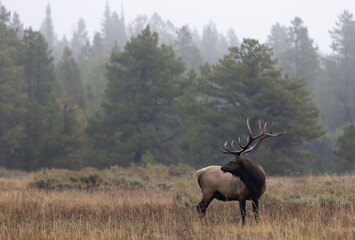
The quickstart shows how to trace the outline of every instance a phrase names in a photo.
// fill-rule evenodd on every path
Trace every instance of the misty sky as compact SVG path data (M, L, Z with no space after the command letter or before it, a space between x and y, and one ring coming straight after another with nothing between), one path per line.
M120 13L123 3L126 23L132 21L136 16L144 14L150 17L155 11L165 20L170 20L177 27L187 24L200 30L211 20L216 23L218 30L225 33L227 29L233 28L240 40L244 38L255 38L263 42L267 39L271 26L277 22L289 26L292 19L296 16L300 17L308 28L310 37L314 39L321 51L327 53L331 52L329 47L331 40L328 31L334 27L339 15L346 9L355 15L355 0L239 0L181 0L177 1L167 0L108 0L111 10ZM38 29L45 15L45 8L50 1L55 31L60 39L65 33L69 40L80 17L85 20L90 36L96 31L100 31L106 0L0 0L10 12L17 11L26 28L31 25L34 29Z

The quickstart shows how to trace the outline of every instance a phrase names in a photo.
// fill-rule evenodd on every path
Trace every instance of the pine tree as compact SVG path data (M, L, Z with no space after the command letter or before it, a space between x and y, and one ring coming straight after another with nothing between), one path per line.
M353 41L355 33L355 25L354 21L353 16L350 12L345 10L342 14L340 14L338 18L338 22L335 23L337 27L333 28L330 32L331 37L333 40L331 47L334 52L338 57L342 64L350 66L353 59L355 49L355 45ZM344 66L344 70L348 70L347 66Z
M10 18L10 14L0 3L0 57L1 61L0 68L0 147L0 165L9 168L22 168L23 149L23 145L25 141L24 121L26 113L26 97L24 89L25 87L25 80L22 66L21 65L23 46L21 42L16 35L16 31L11 27Z
M240 42L234 30L233 29L229 29L227 33L228 42L228 46L231 47L235 47L240 45Z
M12 18L11 22L9 26L16 31L18 37L21 38L23 37L24 30L23 25L20 20L20 17L18 13L17 12L13 12L15 13L12 16Z
M268 38L268 43L274 50L276 56L279 60L279 65L283 68L285 73L296 78L304 78L308 84L308 87L311 91L319 75L320 68L319 57L317 51L317 47L315 47L312 39L308 35L308 29L303 25L303 21L298 17L295 17L295 19L291 21L291 25L287 28L278 23L272 26L270 34Z
M289 49L291 48L289 40L288 32L287 31L287 27L284 26L278 23L277 23L271 27L271 31L267 41L268 45L272 48L275 55L279 60L278 64L279 63L283 68L283 64L287 61L284 59L285 55L284 53Z
M164 45L158 46L159 39L157 33L151 33L148 26L142 33L128 41L122 53L114 52L107 67L108 84L106 90L107 101L103 104L103 114L100 118L91 120L87 131L93 140L93 146L95 150L92 154L96 157L100 155L104 158L101 162L89 163L101 167L115 164L126 165L133 161L137 162L141 161L145 154L152 154L157 161L168 163L177 159L169 159L167 154L172 153L168 143L174 138L177 119L174 115L173 108L174 99L180 94L178 79L184 70L182 62L176 59L172 49Z
M64 48L68 47L70 46L70 42L67 39L66 35L64 35L62 39L57 42L56 47L54 51L55 55L55 63L57 63L62 57L63 51L64 53Z
M337 141L338 143L336 148L334 152L335 152L336 159L337 163L337 170L340 172L346 172L350 173L354 171L355 169L355 128L353 124L350 124L343 129L343 133L342 135L338 137Z
M78 22L77 29L74 33L73 36L73 38L71 42L71 47L73 54L74 58L78 59L78 57L80 53L89 41L88 37L88 33L86 29L86 25L84 20L81 17Z
M115 45L116 43L120 50L123 50L125 44L127 40L127 38L126 29L123 17L123 14L121 20L116 12L113 12L111 19L112 24L110 32L111 32L114 44Z
M289 36L289 40L291 47L286 53L286 61L288 62L288 66L285 66L285 71L289 73L292 76L299 78L305 78L307 83L314 83L318 74L319 68L319 62L317 52L317 48L313 46L313 40L309 38L308 33L307 27L303 26L303 22L300 18L296 17L292 22L291 20L291 25L288 30Z
M218 45L219 35L217 31L216 25L212 22L211 21L208 25L204 26L200 45L201 53L205 60L209 63L216 63L220 56L219 53Z
M211 143L209 140L210 135L209 130L209 124L205 121L208 113L207 108L203 101L205 97L202 93L201 85L200 83L201 79L198 78L196 73L192 70L191 70L182 81L183 93L181 96L176 99L177 106L177 110L181 119L179 140L177 142L180 152L181 157L180 158L182 163L187 164L196 168L204 166L210 162L211 158Z
M81 109L85 109L85 104L84 91L80 71L78 66L73 56L72 57L72 52L67 46L64 50L62 59L58 64L58 75L60 84L62 87L65 95L66 95L76 103Z
M200 133L202 143L193 143L197 146L204 145L203 152L196 151L196 155L190 154L190 160L194 165L214 163L226 158L219 151L218 146L223 144L225 140L231 140L244 134L237 129L245 129L245 119L249 117L252 127L256 127L258 118L265 121L274 121L278 129L287 130L287 137L273 140L263 144L260 148L265 148L256 153L252 159L263 163L264 168L270 173L285 173L301 166L299 161L305 155L299 147L301 143L310 141L321 136L324 132L321 126L317 123L319 111L313 102L306 88L306 83L301 79L283 77L281 71L276 68L276 61L272 59L272 52L267 46L259 44L256 40L245 39L240 47L230 48L230 53L213 66L208 65L202 66L201 77L198 81L195 92L195 101L190 100L184 105L188 106L186 115L191 117L189 121L194 122L193 127L187 134L196 136L192 138L198 141L197 137ZM199 158L199 154L209 157Z
M106 83L105 76L105 62L107 62L107 56L104 51L103 40L98 32L94 36L92 46L88 46L84 49L86 50L84 58L80 57L78 63L81 71L84 90L86 111L88 113L95 112L99 109L100 105L104 98L104 91Z
M142 32L147 25L148 21L148 17L145 15L139 15L129 24L128 28L129 36L131 37L136 36L141 32Z
M124 12L123 5L122 3L121 14L121 16L118 27L118 37L119 35L118 41L118 45L122 51L128 39L127 30L126 25Z
M174 49L176 53L176 55L182 59L186 66L187 71L188 70L193 69L197 72L199 70L199 66L202 65L202 57L199 50L193 41L188 25L186 25L177 31L177 39L175 40Z
M3 8L0 15L0 56L2 64L0 64L0 115L0 164L10 168L19 168L29 170L37 169L41 167L73 167L72 158L66 163L62 163L68 153L72 154L78 144L77 138L71 136L75 133L70 128L70 122L63 119L72 119L73 114L69 107L64 108L65 104L62 105L65 111L62 110L54 94L54 88L56 76L54 72L53 59L50 55L47 43L42 35L29 29L25 30L22 42L17 36L18 32L13 27L10 16ZM63 124L67 131L63 130ZM76 125L73 129L78 129Z
M56 38L54 30L52 17L51 14L51 8L49 3L48 2L46 9L46 14L45 18L42 23L40 30L40 31L46 40L48 44L49 49L53 49L56 43Z
M159 36L160 45L161 44L171 45L174 43L175 35L176 30L173 24L169 21L164 22L160 15L156 13L155 12L149 20L148 23L153 32L157 32Z
M11 17L11 13L8 11L7 10L1 3L0 1L0 21L5 24L9 24L7 23L9 22Z
M346 125L354 118L355 109L353 103L355 100L354 94L355 88L355 71L354 67L355 63L355 22L351 13L345 10L339 17L335 27L330 31L330 35L333 40L331 46L333 54L327 57L324 61L325 68L323 78L318 87L317 101L321 108L322 117L322 121L329 129L333 130L338 128L342 129Z
M227 38L225 37L223 33L220 33L219 36L218 46L219 52L219 56L221 57L229 52L228 51L229 46Z
M26 89L28 105L27 106L27 113L25 123L26 138L25 151L26 151L24 168L29 169L34 169L43 166L50 166L53 152L49 150L52 144L56 142L55 138L61 125L58 123L59 115L59 106L54 95L54 88L56 76L54 70L53 59L49 54L48 45L43 37L39 32L35 32L30 28L24 32L24 39L25 49L23 59L24 70L26 82Z
M103 39L104 47L106 54L108 54L111 52L112 48L114 45L114 39L111 31L112 31L113 26L111 16L111 10L108 2L106 2L106 4L103 21L102 24L102 31L101 31Z
M105 49L106 54L110 54L113 48L116 46L121 50L123 50L123 48L127 40L127 31L126 29L124 16L123 7L122 8L122 15L120 19L119 15L115 11L111 13L111 10L109 5L107 1L102 24L102 30L101 32Z
M345 10L339 17L339 21L336 23L337 27L330 31L331 37L333 41L331 45L332 49L334 52L336 61L339 63L339 72L341 80L343 83L345 88L350 88L354 89L355 85L355 79L354 81L355 71L354 67L355 61L355 45L354 41L355 37L355 22L352 14Z

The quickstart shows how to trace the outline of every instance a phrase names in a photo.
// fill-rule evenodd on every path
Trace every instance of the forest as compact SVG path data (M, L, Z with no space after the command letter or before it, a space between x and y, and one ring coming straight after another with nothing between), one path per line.
M355 21L352 13L346 10L340 13L329 34L332 40L330 56L322 54L311 37L303 20L297 16L286 26L276 23L272 27L265 43L252 39L240 39L232 29L225 35L220 32L212 21L205 25L201 34L187 25L177 29L169 20L164 21L158 13L148 16L140 15L134 21L126 23L123 11L119 14L107 5L103 12L102 24L93 37L89 38L84 19L78 20L72 39L58 37L53 26L50 4L46 9L40 29L24 28L18 13L9 11L0 3L0 167L31 171L43 168L64 168L76 170L88 167L103 169L113 166L127 167L133 164L157 164L170 165L185 164L195 168L215 164L221 164L229 159L218 149L227 141L247 138L246 118L254 130L258 128L258 121L274 123L275 131L287 131L284 136L267 140L249 157L262 165L269 175L288 175L355 172L355 129L354 125L355 99Z

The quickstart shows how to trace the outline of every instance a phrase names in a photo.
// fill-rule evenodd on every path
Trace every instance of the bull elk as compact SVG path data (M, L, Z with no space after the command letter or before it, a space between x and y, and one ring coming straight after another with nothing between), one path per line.
M265 138L283 135L285 132L272 134L273 128L273 123L271 124L270 131L268 131L266 121L262 128L259 119L259 133L254 137L249 124L249 119L247 119L247 126L249 134L247 138L247 143L243 145L238 137L238 142L241 149L239 150L234 146L234 142L232 141L229 148L227 140L223 148L219 147L222 153L235 155L235 159L222 166L213 165L196 171L197 180L202 191L203 195L201 202L197 206L198 212L205 215L207 208L213 199L216 199L224 201L239 201L239 203L242 219L242 225L245 225L246 209L246 200L251 200L255 219L258 221L258 216L259 200L266 189L266 176L262 166L243 157L243 154L253 151ZM252 145L255 140L257 141Z

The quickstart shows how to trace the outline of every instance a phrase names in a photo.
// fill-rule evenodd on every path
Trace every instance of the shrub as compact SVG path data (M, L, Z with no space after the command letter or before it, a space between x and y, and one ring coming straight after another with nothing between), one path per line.
M186 207L190 207L195 205L196 203L195 199L186 191L180 191L176 192L173 198L175 204Z
M47 181L41 178L40 178L36 180L35 181L35 186L40 189L48 187L47 186Z
M341 202L339 198L334 195L328 194L323 194L318 196L318 199L320 206L325 207L332 208L336 208L334 207L340 206L340 202Z

